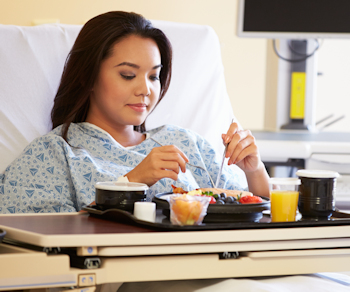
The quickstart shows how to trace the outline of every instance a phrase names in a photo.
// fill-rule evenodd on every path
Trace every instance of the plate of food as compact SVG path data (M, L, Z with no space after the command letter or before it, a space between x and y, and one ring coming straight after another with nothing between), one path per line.
M269 198L256 196L249 192L236 190L228 190L217 188L203 188L190 191L186 191L180 188L173 186L173 190L171 192L156 194L153 200L157 205L157 209L162 209L165 216L170 218L169 200L172 196L176 196L184 194L196 196L209 196L211 199L207 210L207 214L204 218L203 223L235 222L257 222L261 219L263 215L262 211L270 209L270 202Z

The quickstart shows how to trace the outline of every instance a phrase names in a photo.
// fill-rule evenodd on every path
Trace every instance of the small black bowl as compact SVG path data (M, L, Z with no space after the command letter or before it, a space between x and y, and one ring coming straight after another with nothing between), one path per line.
M95 202L100 210L105 210L115 208L131 212L133 212L134 208L134 203L138 201L145 201L148 188L147 184L128 182L100 182L95 185L96 192L95 197Z

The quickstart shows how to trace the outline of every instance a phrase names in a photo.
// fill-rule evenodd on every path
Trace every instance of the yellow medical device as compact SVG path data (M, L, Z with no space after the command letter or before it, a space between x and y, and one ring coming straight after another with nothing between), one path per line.
M290 116L291 119L304 119L305 115L305 99L306 77L306 73L304 72L292 72L291 77L291 85Z

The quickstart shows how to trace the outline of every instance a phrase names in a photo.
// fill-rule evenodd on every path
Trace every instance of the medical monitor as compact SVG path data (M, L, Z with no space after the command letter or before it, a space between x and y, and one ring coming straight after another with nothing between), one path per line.
M241 37L268 38L278 39L282 38L293 39L324 38L350 38L350 0L239 0L238 17L238 29L237 34Z

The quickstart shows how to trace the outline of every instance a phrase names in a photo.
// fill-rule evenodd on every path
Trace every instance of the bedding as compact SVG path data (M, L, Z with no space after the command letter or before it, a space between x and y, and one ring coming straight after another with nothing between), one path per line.
M350 276L345 274L331 273L320 274L310 275L301 275L274 277L246 278L218 279L185 280L179 281L140 282L125 283L116 291L121 292L138 291L167 292L207 292L211 291L220 292L294 292L307 292L311 291L324 292L350 292Z

